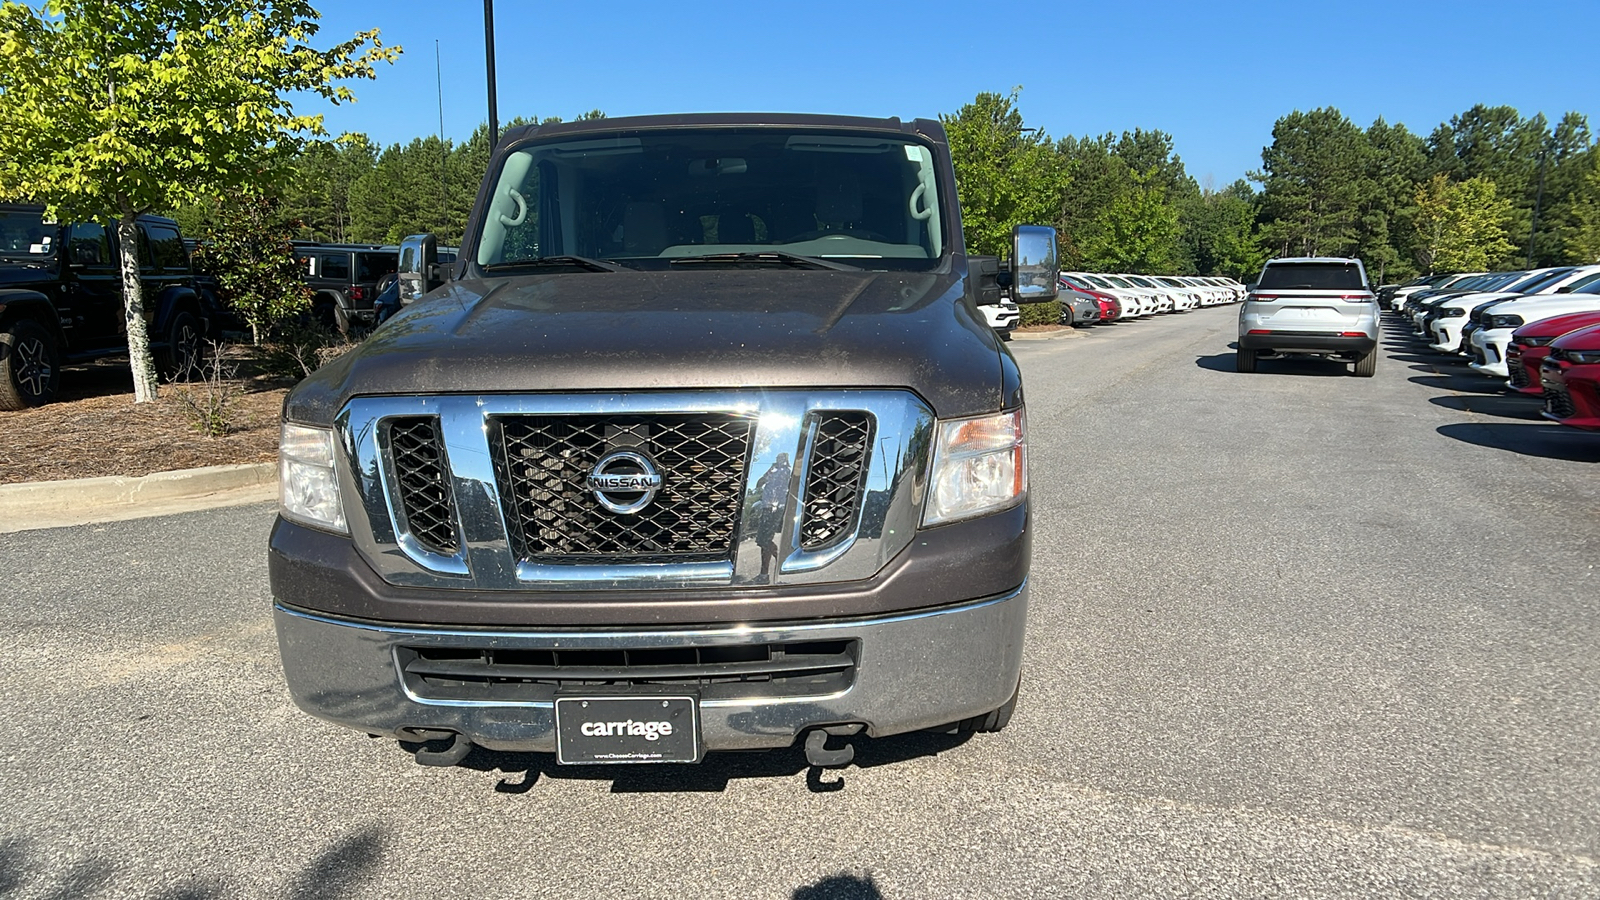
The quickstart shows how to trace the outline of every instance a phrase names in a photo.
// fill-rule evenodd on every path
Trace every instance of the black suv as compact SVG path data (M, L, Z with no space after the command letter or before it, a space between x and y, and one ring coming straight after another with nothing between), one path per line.
M354 329L369 328L375 324L374 302L386 277L395 273L398 266L398 248L394 246L295 242L294 248L307 284L313 290L312 311L318 322L347 335Z
M0 205L0 410L13 410L50 403L57 390L61 366L128 352L116 229L100 223L58 223L47 221L40 206L5 204ZM190 372L198 359L213 315L194 287L193 271L176 221L149 215L138 218L139 242L138 253L151 346L164 375L171 377Z

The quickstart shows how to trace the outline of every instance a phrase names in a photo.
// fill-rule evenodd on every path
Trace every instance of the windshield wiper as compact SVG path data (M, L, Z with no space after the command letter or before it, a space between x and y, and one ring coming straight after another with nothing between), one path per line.
M521 268L546 268L551 267L576 268L597 272L622 272L625 268L610 261L574 255L556 255L558 256L532 257L485 265L481 267L487 272Z
M861 271L858 267L816 257L793 254L781 251L762 251L758 252L736 252L672 258L670 263L675 266L680 265L746 263L762 265L777 265L805 269L821 269L841 271Z

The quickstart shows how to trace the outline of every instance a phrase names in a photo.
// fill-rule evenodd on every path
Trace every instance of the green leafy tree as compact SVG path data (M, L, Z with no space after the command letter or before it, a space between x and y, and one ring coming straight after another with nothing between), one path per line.
M1263 168L1249 176L1263 185L1264 236L1267 243L1282 255L1344 255L1354 252L1360 243L1360 224L1364 202L1374 189L1366 165L1365 134L1336 108L1329 107L1305 113L1297 111L1279 119L1273 127L1273 143L1263 150Z
M1133 173L1108 204L1102 208L1083 243L1084 261L1092 268L1103 271L1143 274L1169 274L1178 270L1176 254L1182 230L1177 209L1167 201L1160 171L1153 167L1146 171Z
M1512 213L1511 201L1499 196L1495 183L1483 176L1456 183L1440 172L1419 189L1415 196L1418 263L1428 271L1466 271L1487 269L1501 262L1515 247L1506 239L1505 222Z
M283 213L286 219L299 221L298 236L305 239L340 243L353 242L355 233L352 219L351 194L354 184L376 166L377 151L365 134L351 134L333 143L319 142L308 147L295 161L283 197Z
M1044 134L1025 127L1017 105L1018 89L1006 96L994 93L980 93L953 116L941 116L950 142L962 211L962 221L967 250L976 254L1004 256L1009 250L1011 230L1017 224L1048 224L1056 222L1067 181L1065 170Z
M1574 198L1571 209L1571 226L1566 233L1565 242L1570 261L1587 264L1600 262L1600 165L1595 165L1595 160L1591 159L1589 170Z
M1257 221L1259 197L1242 178L1220 191L1207 192L1189 201L1181 211L1185 219L1186 242L1190 245L1195 271L1206 274L1222 274L1248 282L1259 271L1266 256L1261 244Z
M193 257L198 269L217 278L222 300L241 315L250 326L256 344L278 322L310 308L311 292L304 282L291 241L297 221L285 219L278 201L257 190L247 188L213 202L209 222Z
M137 402L155 399L157 388L137 263L136 219L141 213L179 208L274 177L294 152L326 134L321 116L297 113L290 97L308 93L337 104L354 98L342 81L373 76L376 62L396 59L400 48L384 48L373 29L325 51L311 47L319 16L306 0L244 0L228 4L198 0L48 0L41 9L6 0L0 4L0 197L44 202L52 215L71 220L115 219L119 236L126 325Z

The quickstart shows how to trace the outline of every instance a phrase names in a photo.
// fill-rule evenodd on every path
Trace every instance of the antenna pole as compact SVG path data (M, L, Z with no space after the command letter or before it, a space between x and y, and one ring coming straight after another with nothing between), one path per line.
M492 155L498 140L498 125L497 102L493 0L485 0L484 5L485 40L487 81L488 127L488 146Z

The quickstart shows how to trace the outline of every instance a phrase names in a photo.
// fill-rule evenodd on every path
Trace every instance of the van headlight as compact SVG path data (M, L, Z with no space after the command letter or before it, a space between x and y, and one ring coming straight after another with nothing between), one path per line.
M986 514L1013 506L1025 499L1027 489L1026 426L1024 410L1020 408L995 415L938 422L928 500L923 519L927 527Z
M280 474L280 510L285 517L299 523L348 534L334 462L336 444L332 430L286 423L282 425L279 450Z

